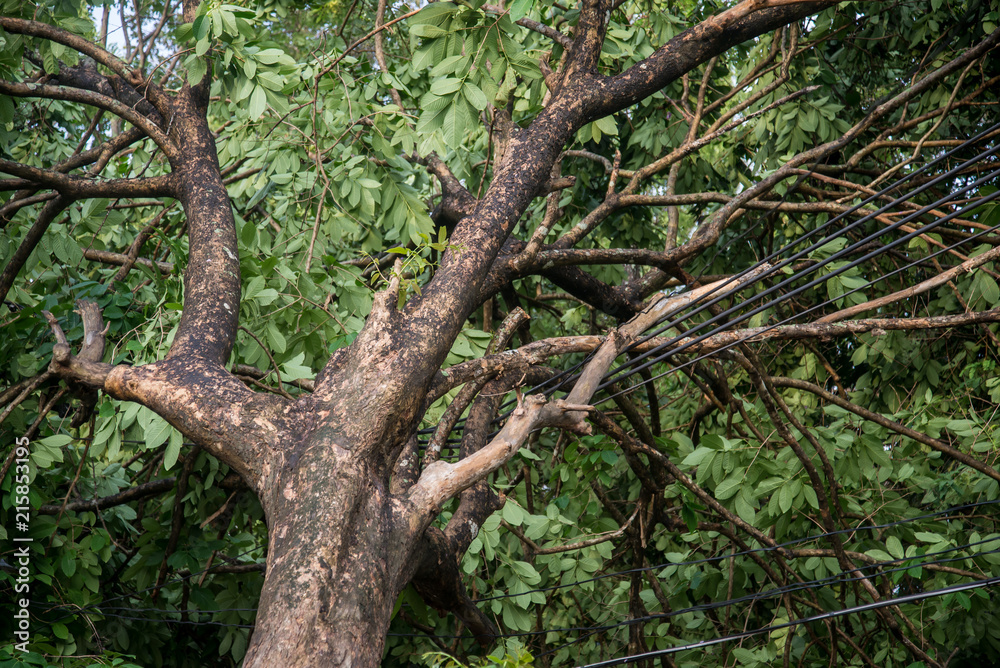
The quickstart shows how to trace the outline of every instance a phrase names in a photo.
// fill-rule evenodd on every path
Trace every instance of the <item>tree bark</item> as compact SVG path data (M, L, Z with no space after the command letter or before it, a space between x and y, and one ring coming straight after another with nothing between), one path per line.
M348 451L311 444L295 469L284 471L277 484L281 491L268 513L270 537L267 572L254 633L243 665L248 668L279 666L376 666L380 662L393 606L399 593L408 582L414 530L405 522L399 501L390 497L380 475L352 457Z

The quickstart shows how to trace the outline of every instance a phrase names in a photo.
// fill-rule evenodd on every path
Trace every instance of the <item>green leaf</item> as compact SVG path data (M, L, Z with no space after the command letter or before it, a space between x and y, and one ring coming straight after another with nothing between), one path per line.
M76 555L71 551L68 550L63 553L60 562L60 567L62 571L66 576L71 577L75 574L77 567L77 562Z
M791 508L795 497L795 493L790 484L785 484L778 490L779 502L779 506L782 512L788 512Z
M162 443L166 441L172 429L172 427L161 417L155 414L144 430L145 448L150 449L159 447Z
M717 486L714 496L719 500L725 500L732 497L738 492L740 487L743 483L743 473L736 474L738 475L731 476Z
M255 120L259 119L266 109L266 94L264 88L257 84L251 94L248 112L251 120Z
M515 22L524 17L530 12L534 5L535 0L514 0L509 7L509 14L511 21Z
M480 111L484 110L488 105L488 101L486 96L481 89L472 82L466 81L462 88L462 91L465 97L474 108Z
M887 551L896 559L901 559L905 556L901 541L895 536L889 536L885 542Z
M266 64L275 64L286 61L291 63L291 58L285 54L285 52L280 49L274 48L267 48L269 49L264 49L254 54L254 58L261 63Z
M412 25L410 28L410 34L420 37L429 38L435 38L444 36L450 34L448 31L437 26L426 24L419 25Z
M940 543L944 541L943 537L938 534L933 533L929 532L915 532L914 537L919 541L927 543Z
M462 87L463 83L461 79L455 78L444 78L435 80L430 87L430 91L433 95L442 96L448 95L457 91Z
M168 444L164 454L163 465L164 469L169 471L177 462L183 440L179 431L174 430L170 434Z
M71 436L63 434L58 434L41 439L38 443L49 448L61 448L72 443L73 439Z
M756 512L752 505L744 499L742 494L736 497L734 506L737 513L741 518L749 524L754 524L756 517Z
M531 584L537 583L541 578L541 577L537 570L529 563L521 561L512 561L510 564L515 573L522 579Z
M992 307L1000 303L1000 288L994 278L985 273L980 273L978 281L979 287L982 293L983 299L988 307Z
M187 72L187 78L189 85L194 86L198 85L202 80L207 72L207 64L204 59L196 57L191 57L185 61Z
M618 136L618 129L617 124L613 116L606 116L594 121L594 126L600 130L604 134L610 136Z
M508 501L503 507L501 511L502 518L512 526L520 526L524 520L526 515L522 509L514 503Z
M700 446L682 460L682 465L688 467L694 467L699 466L706 456L713 455L716 450L702 446Z
M451 147L456 149L460 146L464 140L469 118L468 108L465 102L456 98L454 103L447 112L442 126L442 130L446 144Z

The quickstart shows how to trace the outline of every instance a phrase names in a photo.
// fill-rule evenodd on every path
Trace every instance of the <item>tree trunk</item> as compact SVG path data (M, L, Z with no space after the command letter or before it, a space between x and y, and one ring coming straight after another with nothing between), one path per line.
M407 567L414 543L414 532L404 519L408 514L402 503L388 496L385 479L364 462L354 459L348 449L313 442L306 445L292 468L282 468L268 510L270 543L267 570L256 626L243 666L247 667L342 666L379 666L395 600L411 575Z

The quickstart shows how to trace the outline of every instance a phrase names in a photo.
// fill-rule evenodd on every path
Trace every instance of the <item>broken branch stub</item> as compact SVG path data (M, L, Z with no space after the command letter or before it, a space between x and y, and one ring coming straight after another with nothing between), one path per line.
M88 300L78 300L76 312L83 318L84 332L84 341L78 354L74 356L66 336L54 315L47 311L42 311L56 339L49 368L52 373L68 380L72 380L93 387L102 388L112 365L100 362L104 352L106 328L99 308L96 303Z

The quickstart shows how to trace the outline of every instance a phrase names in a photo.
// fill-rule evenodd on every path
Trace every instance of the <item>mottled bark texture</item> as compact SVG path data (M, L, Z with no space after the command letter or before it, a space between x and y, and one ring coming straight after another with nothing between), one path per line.
M455 612L486 645L496 631L463 590L456 565L480 526L501 502L481 481L510 458L533 431L548 425L587 433L588 401L613 359L661 313L681 303L664 299L644 309L641 294L623 294L572 267L537 266L533 270L623 321L635 318L605 338L567 344L563 349L599 349L565 402L527 396L492 441L485 438L502 392L548 373L537 366L557 344L528 357L506 356L516 366L484 365L441 374L440 367L459 332L477 305L526 271L516 259L525 244L508 236L534 198L560 185L549 181L561 152L583 124L639 101L730 46L813 13L829 3L746 2L676 37L646 60L613 78L596 71L612 0L583 0L578 24L560 71L550 74L548 106L524 129L507 122L508 141L493 181L480 201L466 192L436 157L425 163L446 185L439 215L453 233L438 271L419 296L399 310L397 280L379 295L364 329L351 346L333 355L315 381L314 392L296 400L251 391L225 368L234 345L241 292L235 224L206 117L208 82L168 94L107 52L74 36L27 21L2 21L6 31L44 36L86 54L115 73L110 79L87 69L67 70L44 90L7 92L79 100L120 116L157 141L174 170L169 178L122 185L147 194L168 194L184 205L190 246L183 317L167 359L141 367L113 367L92 356L101 325L89 317L87 348L75 357L61 337L50 370L116 398L147 405L200 446L236 470L263 501L270 534L266 576L255 630L244 666L376 666L380 662L392 608L400 591L412 580L432 605ZM414 433L428 402L456 384L458 376L481 383L494 377L485 395L473 403L458 463L428 461L420 468ZM21 171L18 188L53 188L62 193L46 207L40 229L86 187L58 172ZM427 531L444 501L462 495L456 519L444 530ZM194 18L195 4L185 2L184 18Z

